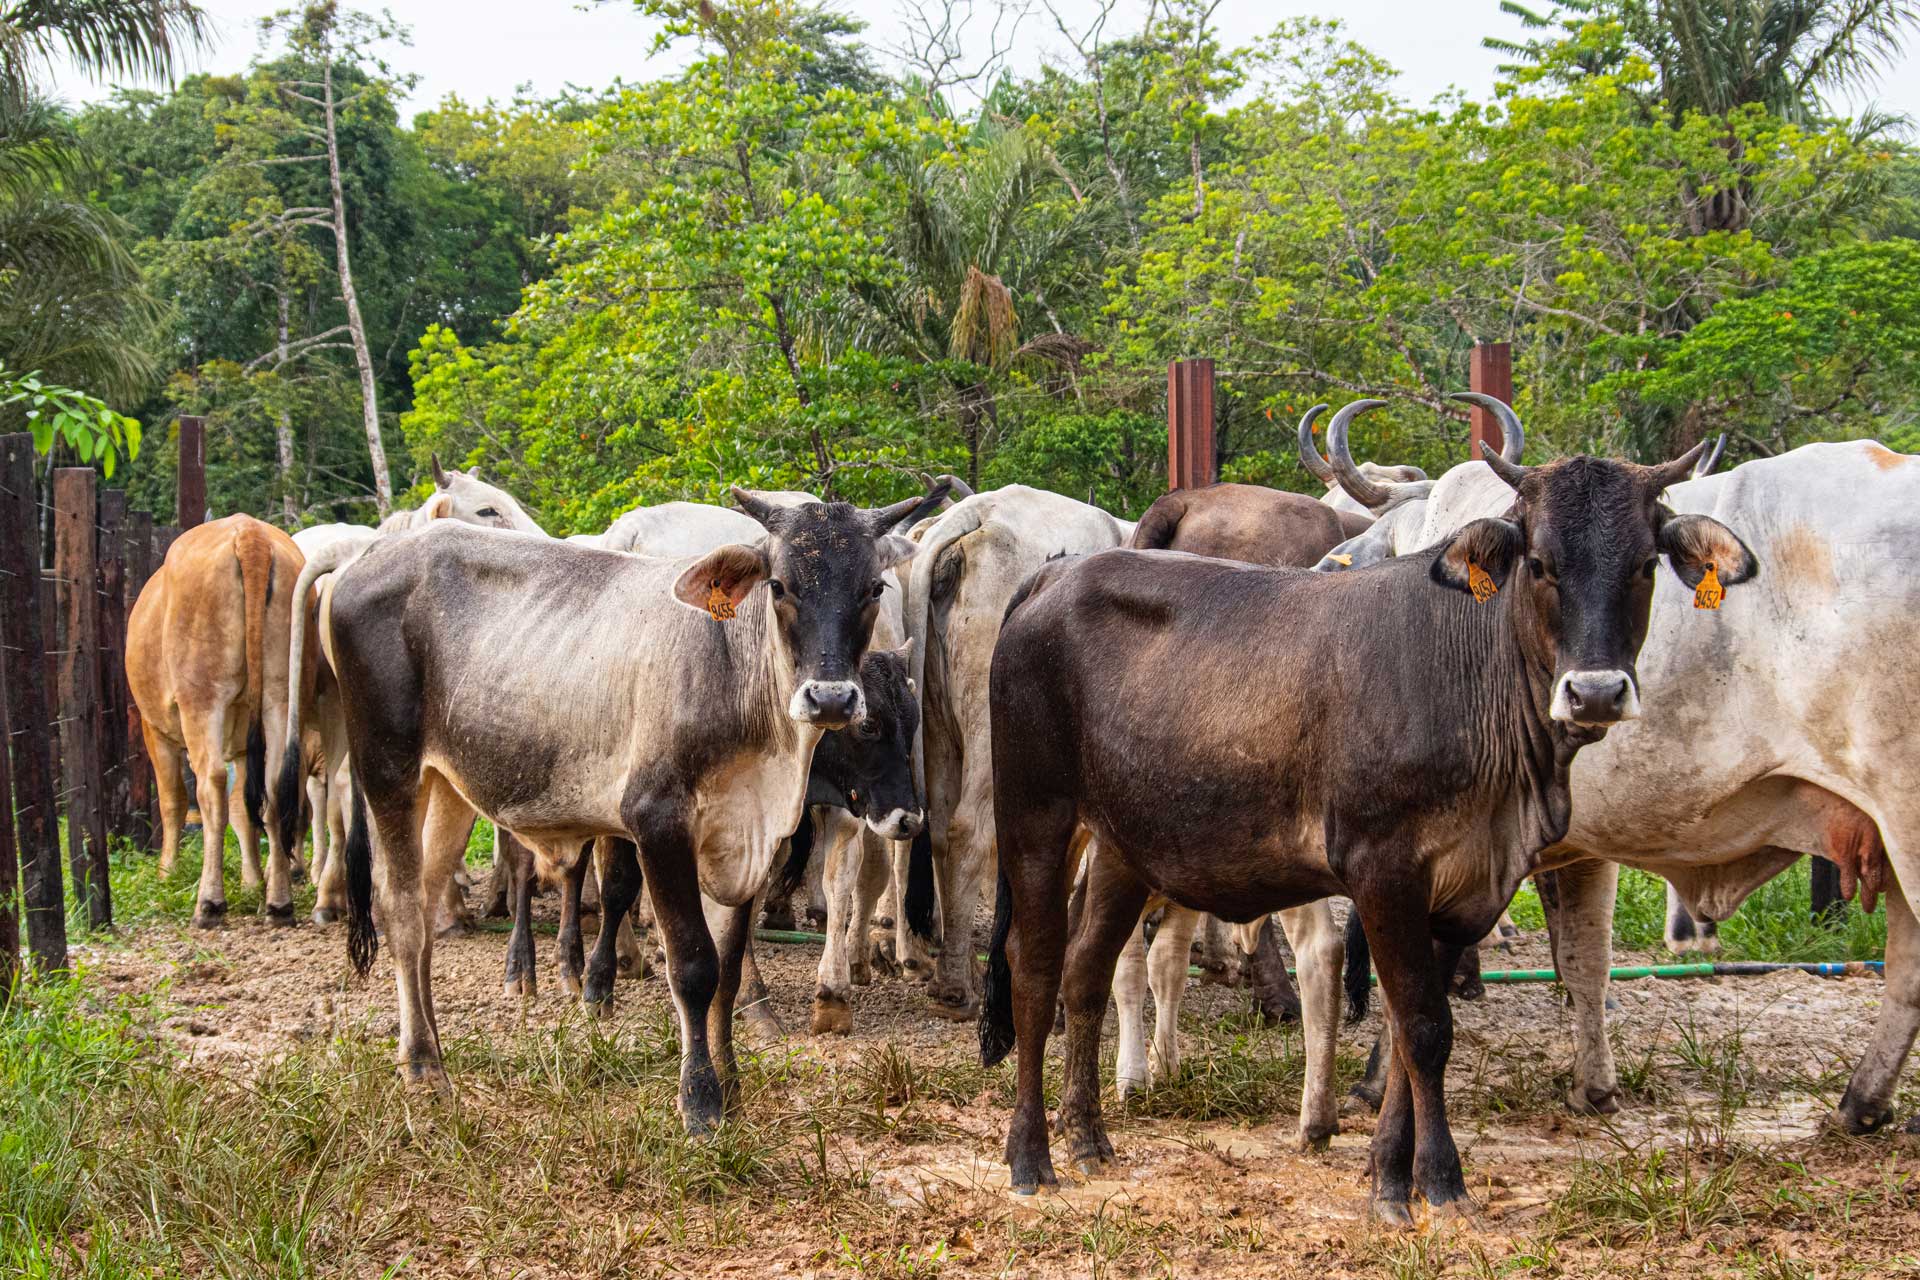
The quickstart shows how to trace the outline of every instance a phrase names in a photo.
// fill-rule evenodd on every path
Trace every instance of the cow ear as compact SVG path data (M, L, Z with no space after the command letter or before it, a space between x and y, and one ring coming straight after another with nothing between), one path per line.
M1442 544L1430 570L1430 576L1435 583L1484 598L1487 579L1495 592L1506 584L1511 568L1521 552L1523 536L1519 526L1504 519L1489 518L1472 521L1455 532ZM1481 580L1481 591L1476 592L1473 585ZM1476 579L1476 571L1485 579Z
M752 588L771 573L769 562L760 547L731 543L714 550L683 572L673 586L673 596L682 604L722 619L732 613Z
M420 507L422 521L430 521L446 518L452 515L453 500L451 494L444 492L436 492Z
M920 548L911 538L895 534L888 534L877 539L875 544L876 568L882 572L910 560Z
M1658 548L1667 557L1672 568L1688 587L1697 587L1711 564L1721 586L1731 586L1751 580L1759 572L1759 563L1751 551L1731 529L1711 517L1689 514L1668 517L1661 525L1657 537Z

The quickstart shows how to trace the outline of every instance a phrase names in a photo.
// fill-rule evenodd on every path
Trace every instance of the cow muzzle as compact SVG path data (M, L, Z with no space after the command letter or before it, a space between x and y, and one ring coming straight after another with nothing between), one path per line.
M869 813L866 819L869 828L876 834L887 840L902 841L912 839L920 833L924 825L924 812L918 808L913 810L894 808L882 817Z
M1558 677L1550 707L1550 716L1556 721L1584 726L1604 726L1640 718L1641 711L1636 682L1628 672L1618 669L1569 671Z
M794 721L827 729L841 729L865 717L864 695L859 683L850 680L834 681L808 680L800 684L790 700L789 715Z

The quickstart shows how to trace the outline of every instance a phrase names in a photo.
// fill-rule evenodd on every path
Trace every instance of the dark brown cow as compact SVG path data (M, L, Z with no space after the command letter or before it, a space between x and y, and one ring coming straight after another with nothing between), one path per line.
M1662 489L1687 475L1698 451L1657 468L1581 457L1535 468L1489 459L1517 496L1504 518L1474 520L1431 550L1344 575L1252 567L1162 552L1114 551L1043 566L1014 599L993 657L991 688L996 823L1002 845L1000 888L981 1037L985 1062L1019 1048L1018 1098L1006 1146L1016 1191L1053 1183L1041 1070L1064 968L1068 1042L1059 1123L1075 1162L1098 1167L1113 1155L1099 1112L1098 1040L1116 958L1152 894L1238 921L1339 893L1352 897L1372 943L1395 1031L1394 1065L1370 1160L1376 1214L1407 1223L1414 1189L1438 1209L1469 1200L1445 1113L1443 1081L1453 1033L1444 982L1464 946L1482 938L1543 850L1565 835L1570 813L1568 769L1578 749L1640 711L1636 667L1660 555L1690 584L1715 568L1723 586L1746 582L1758 565L1734 533L1707 516L1675 516L1658 502ZM1080 929L1066 933L1071 847L1083 825L1100 841Z

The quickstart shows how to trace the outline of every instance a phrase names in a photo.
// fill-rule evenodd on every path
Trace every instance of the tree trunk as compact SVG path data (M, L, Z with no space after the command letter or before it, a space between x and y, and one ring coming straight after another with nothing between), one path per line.
M361 385L364 423L379 515L383 519L391 512L393 495L391 480L380 429L373 366L351 271L338 145L331 59L324 62L323 79L324 124L339 281Z
M291 528L297 518L294 494L294 445L291 418L283 399L275 411L277 452L282 492L282 513L287 526ZM277 327L276 375L282 375L288 360L290 302L283 264L283 269L277 291L278 314ZM284 387L275 390L284 397Z

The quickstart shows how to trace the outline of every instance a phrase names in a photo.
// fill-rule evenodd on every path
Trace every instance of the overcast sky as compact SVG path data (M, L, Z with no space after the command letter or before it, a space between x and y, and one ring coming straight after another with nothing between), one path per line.
M655 26L626 4L587 5L560 0L398 0L389 7L412 30L413 46L390 51L394 67L420 76L406 113L430 106L450 92L473 101L510 99L521 84L538 94L554 94L568 84L600 87L619 77L637 81L665 73L682 57L650 57ZM1420 104L1453 86L1480 100L1488 97L1498 56L1480 46L1484 34L1515 35L1519 25L1498 10L1497 0L1225 0L1215 16L1227 45L1244 44L1290 15L1341 15L1351 36L1399 69L1403 96ZM271 10L272 0L200 0L217 24L219 46L203 61L206 69L238 71L257 49L257 19ZM1030 69L1049 56L1063 64L1070 53L1043 5L1038 0L1018 31L1015 66ZM1920 59L1912 51L1861 99L1920 119ZM839 0L831 6L868 22L867 42L884 49L905 37L900 0ZM1145 0L1122 0L1109 29L1123 34L1137 29ZM994 8L991 0L977 0L970 44L984 50ZM57 86L63 97L75 102L100 98L107 89L68 77ZM1095 12L1092 0L1055 0L1069 20ZM378 9L377 0L359 0L358 8Z

